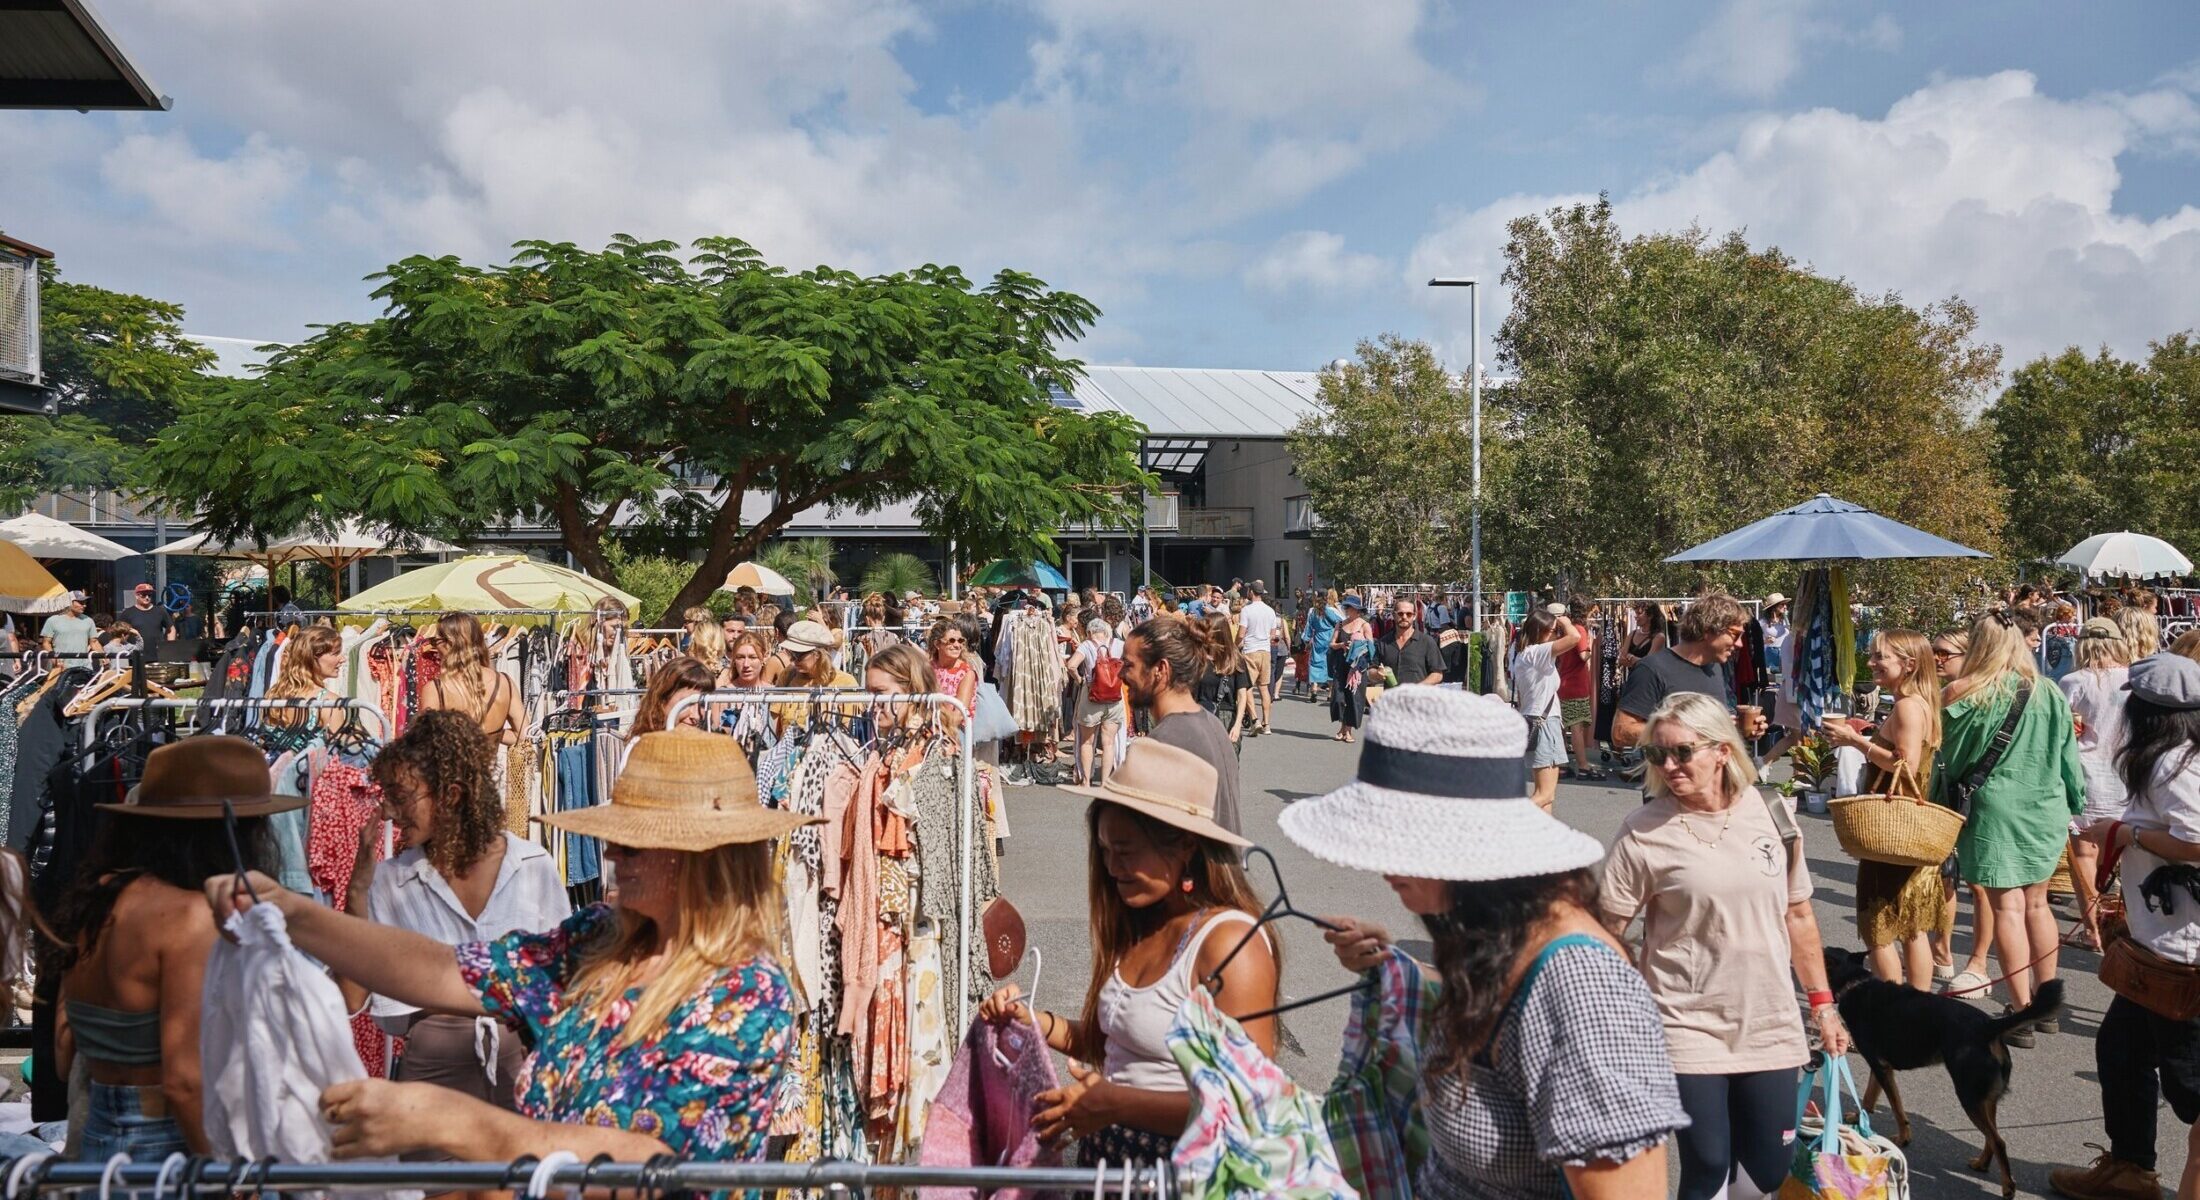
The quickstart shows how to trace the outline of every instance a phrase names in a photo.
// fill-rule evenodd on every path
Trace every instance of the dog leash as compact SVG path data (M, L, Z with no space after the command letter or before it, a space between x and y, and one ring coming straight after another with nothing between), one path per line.
M1990 991L2016 974L2028 971L2063 949L2078 945L2077 936L2086 926L2088 918L2097 915L2103 903L2110 894L2110 884L2116 882L2115 875L2120 863L2121 847L2112 854L2105 852L2096 872L2095 897L2072 923L2071 928L2060 937L2054 945L2023 966L1982 984L1959 990L1944 990L1935 994L1951 997L1960 997Z

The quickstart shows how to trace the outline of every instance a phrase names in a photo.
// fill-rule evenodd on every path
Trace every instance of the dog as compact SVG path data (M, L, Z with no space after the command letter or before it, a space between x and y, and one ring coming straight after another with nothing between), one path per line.
M1942 1064L1968 1117L1985 1137L1985 1148L1968 1165L1981 1173L1998 1160L2002 1196L2013 1197L2016 1191L2005 1144L1998 1130L1997 1109L2012 1077L2012 1059L2003 1038L2054 1017L2063 1007L2063 985L2059 979L2042 984L2028 1007L2006 1015L1990 1014L1956 998L1932 994L1872 976L1864 953L1826 948L1823 955L1832 992L1856 1050L1869 1067L1874 1089L1885 1092L1896 1122L1895 1143L1907 1146L1911 1128L1896 1085L1896 1072ZM1873 1103L1869 1094L1862 1098L1867 1108Z

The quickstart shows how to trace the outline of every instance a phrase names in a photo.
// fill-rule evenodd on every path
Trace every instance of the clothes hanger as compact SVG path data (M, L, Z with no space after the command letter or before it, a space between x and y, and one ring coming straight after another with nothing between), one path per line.
M131 1156L125 1152L117 1152L108 1159L102 1171L98 1187L98 1200L111 1200L111 1191L117 1169L131 1163Z
M1278 917L1287 916L1304 920L1324 930L1335 931L1339 926L1320 917L1300 911L1292 905L1276 859L1266 848L1254 846L1247 851L1248 859L1258 855L1268 863L1276 888L1276 895L1245 934L1202 982L1211 994L1219 995L1222 984L1222 973L1238 953ZM1274 1016L1351 994L1374 983L1370 974L1350 985L1255 1012L1234 1016L1240 1023Z
M1033 1014L1032 1027L1038 1033L1041 1047L1045 1045L1044 1031L1039 1028L1036 1018L1038 1010L1036 998L1043 969L1043 956L1036 944L1027 948L1027 956L1035 961L1031 988L1024 998L1027 1009ZM997 1043L992 1048L992 1055L997 1065L1005 1069L1012 1067L1013 1061L1003 1054Z

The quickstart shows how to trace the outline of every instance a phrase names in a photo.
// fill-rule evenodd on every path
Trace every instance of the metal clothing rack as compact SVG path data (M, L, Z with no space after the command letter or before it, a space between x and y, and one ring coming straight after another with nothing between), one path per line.
M960 863L958 937L959 961L967 965L975 936L974 853L971 830L975 817L973 714L956 697L939 693L886 695L859 689L772 688L737 691L710 691L686 697L671 706L666 716L666 730L677 729L680 716L693 706L798 702L837 707L850 701L872 708L914 704L958 713L957 743L960 766L958 789L958 855ZM966 986L954 998L954 1018L950 1028L964 1028L969 1022Z
M107 712L118 709L141 711L161 710L192 711L203 709L240 709L258 711L281 709L348 709L371 715L379 722L383 741L391 740L391 728L388 718L377 708L355 699L334 700L319 698L234 698L201 700L171 699L113 698L95 702L82 724L82 749L88 752L93 748L100 716Z
M952 1167L827 1161L810 1163L697 1161L583 1162L572 1152L557 1151L539 1160L529 1157L510 1162L385 1162L285 1163L272 1160L224 1160L172 1155L164 1161L133 1162L121 1154L106 1163L69 1161L56 1156L34 1154L0 1161L0 1177L10 1200L62 1193L93 1193L105 1200L118 1188L138 1200L219 1200L227 1195L312 1191L510 1191L523 1200L547 1200L553 1189L578 1197L581 1189L629 1190L640 1196L660 1196L670 1192L806 1189L862 1194L875 1190L939 1187L986 1192L1009 1188L1075 1197L1165 1199L1190 1193L1198 1181L1168 1163L1062 1167Z

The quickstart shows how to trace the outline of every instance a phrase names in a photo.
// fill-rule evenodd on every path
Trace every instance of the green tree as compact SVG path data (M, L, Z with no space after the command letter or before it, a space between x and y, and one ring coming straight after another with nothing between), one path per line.
M858 590L867 595L874 592L899 598L914 590L930 596L938 589L935 576L930 566L917 556L909 553L896 552L879 556L866 565L860 578Z
M929 529L980 554L1046 552L1064 522L1125 520L1125 488L1139 483L1136 423L1115 414L1075 414L1049 402L1082 368L1061 349L1098 316L1089 302L1008 270L981 287L942 265L868 278L824 267L790 274L736 238L705 238L684 258L676 244L620 236L599 253L560 243L522 242L507 266L473 266L452 258L410 257L376 276L383 317L333 326L273 359L265 376L186 404L148 452L141 479L176 502L199 506L216 535L245 538L355 516L397 528L458 535L506 521L549 521L583 570L606 575L605 544L622 512L689 535L698 561L671 608L702 602L736 561L749 557L804 509L910 503Z
M1754 250L1739 234L1715 240L1698 231L1625 237L1602 200L1512 222L1505 275L1515 299L1497 339L1498 359L1516 378L1494 398L1512 459L1487 510L1491 555L1537 584L1558 580L1608 594L1665 594L1714 581L1744 592L1792 585L1793 565L1720 567L1713 575L1661 563L1666 556L1824 491L1992 554L1999 549L2003 499L1987 462L1987 435L1969 416L1996 375L1998 351L1975 341L1975 316L1959 299L1918 309L1812 273L1773 249ZM1941 609L1978 574L1974 559L1947 563L1875 565L1857 572L1868 596L1914 608Z
M1320 407L1301 421L1289 437L1290 451L1320 524L1313 539L1320 562L1339 580L1434 582L1463 578L1468 559L1470 452L1469 409L1461 383L1445 373L1428 344L1386 335L1358 345L1358 360L1324 369L1320 379Z
M2154 534L2188 549L2200 544L2200 494L2191 467L2200 444L2200 346L2183 333L2152 345L2146 362L2125 361L2104 348L2090 358L2074 347L2019 368L1984 417L1993 435L1993 468L2009 494L2010 552L2025 561L2051 560L2092 534L2127 529Z
M766 548L758 557L758 561L779 574L798 589L807 589L807 595L797 598L822 600L839 579L833 566L834 546L830 538L817 537L779 541Z

